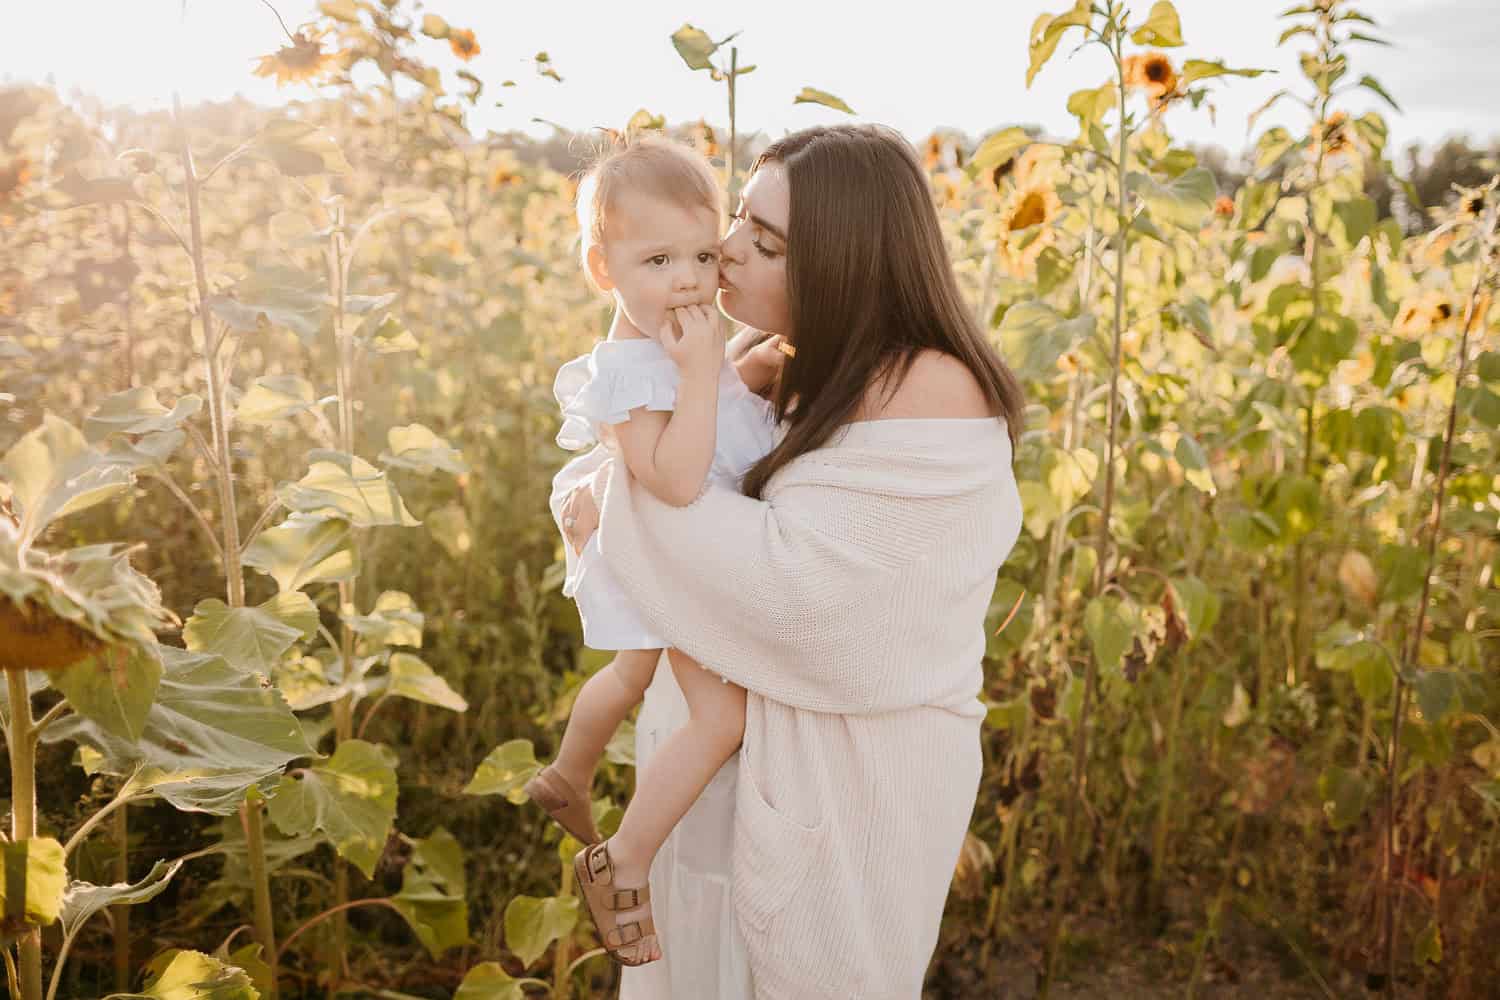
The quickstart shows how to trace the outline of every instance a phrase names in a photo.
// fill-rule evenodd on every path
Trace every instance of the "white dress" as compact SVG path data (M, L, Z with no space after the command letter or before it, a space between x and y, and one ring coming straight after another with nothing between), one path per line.
M731 852L739 760L737 754L722 767L664 842L651 867L652 910L663 958L645 966L623 969L619 1000L751 1000L753 994L748 959L730 894ZM655 340L606 341L560 368L553 389L565 416L557 444L572 451L593 445L587 453L569 462L554 479L550 505L560 528L561 505L568 493L615 453L599 442L598 424L622 422L633 407L672 410L679 376L675 364ZM597 649L657 648L668 644L642 624L602 560L595 535L578 556L564 543L568 562L563 594L575 598L584 627L585 644ZM738 486L746 470L773 446L778 436L772 405L749 391L727 359L720 378L715 453L710 478ZM664 741L689 718L686 704L664 653L642 704L636 727L638 782Z
M633 408L668 411L674 409L679 375L676 365L656 339L601 340L590 353L563 364L556 376L553 389L564 417L555 441L567 450L590 450L567 463L554 477L549 505L561 532L561 507L568 494L617 452L600 440L599 425L624 423ZM650 649L666 646L665 641L644 624L600 557L595 534L578 555L565 543L566 571L562 594L574 599L582 619L584 645L597 650ZM720 370L715 449L708 480L737 489L747 470L774 446L775 425L773 404L748 390L727 357Z

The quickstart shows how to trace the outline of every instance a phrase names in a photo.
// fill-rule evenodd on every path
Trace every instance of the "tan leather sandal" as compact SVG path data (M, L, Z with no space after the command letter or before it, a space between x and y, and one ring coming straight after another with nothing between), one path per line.
M656 944L656 932L650 910L650 886L619 888L614 885L614 871L606 843L598 843L586 847L574 857L574 870L577 883L606 951L615 962L627 966L638 966L657 960L660 949L652 947ZM614 913L645 907L648 915L642 919L620 924L616 922Z
M601 839L593 822L589 797L580 793L549 764L524 785L524 792L567 832L586 845L598 843Z

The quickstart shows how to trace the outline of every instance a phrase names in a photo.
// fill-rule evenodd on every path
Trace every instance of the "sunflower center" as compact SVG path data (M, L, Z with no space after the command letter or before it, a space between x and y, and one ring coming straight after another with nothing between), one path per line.
M1046 201L1041 193L1033 191L1026 194L1020 202L1010 224L1011 230L1019 230L1042 223L1046 220Z

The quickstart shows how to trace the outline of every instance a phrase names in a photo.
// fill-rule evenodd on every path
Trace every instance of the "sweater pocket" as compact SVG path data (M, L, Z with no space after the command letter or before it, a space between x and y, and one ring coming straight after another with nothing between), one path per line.
M773 807L763 796L758 786L758 778L747 756L742 755L735 809L732 850L732 891L737 912L748 925L762 931L800 886L804 886L826 838L826 817L813 827L805 826Z

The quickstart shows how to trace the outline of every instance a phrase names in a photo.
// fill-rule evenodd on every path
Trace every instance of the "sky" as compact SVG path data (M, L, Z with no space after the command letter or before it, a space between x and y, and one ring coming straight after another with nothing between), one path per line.
M718 39L738 30L739 63L758 67L739 79L737 117L742 132L760 130L774 136L809 125L848 119L842 112L792 101L805 85L836 94L853 108L858 119L894 125L916 141L938 126L977 135L1007 124L1039 124L1051 135L1072 135L1077 127L1065 108L1068 93L1107 81L1108 59L1096 46L1071 55L1072 43L1064 44L1028 90L1025 84L1028 27L1039 13L1061 11L1068 0L992 0L912 5L910 15L891 14L871 3L761 0L736 5L668 0L555 0L515 4L492 0L425 0L424 10L475 32L482 50L467 67L489 84L469 123L472 132L520 130L543 136L551 129L535 117L574 129L622 125L640 107L676 123L706 117L713 124L728 122L723 85L687 68L669 43L672 31L689 22ZM66 97L76 89L115 104L168 109L175 90L186 103L242 95L263 105L316 96L308 85L277 86L250 74L256 58L286 43L282 27L262 0L1 0L0 82L52 82ZM1352 54L1350 80L1370 72L1402 106L1397 114L1366 90L1350 94L1343 106L1355 114L1376 107L1386 115L1394 149L1465 133L1479 142L1500 136L1500 4L1493 0L1363 0L1392 47L1359 46ZM1216 115L1184 107L1171 111L1170 128L1179 140L1216 143L1234 152L1248 145L1247 116L1281 86L1306 92L1297 65L1298 40L1278 50L1279 12L1293 0L1176 0L1187 46L1170 51L1173 58L1221 59L1231 66L1277 70L1255 79L1231 79L1215 87ZM461 65L442 42L420 37L420 55L443 70L453 92L460 88L450 74ZM314 17L315 0L269 0L292 29ZM1305 128L1307 111L1285 101L1258 124ZM531 59L546 50L564 82L538 77Z

